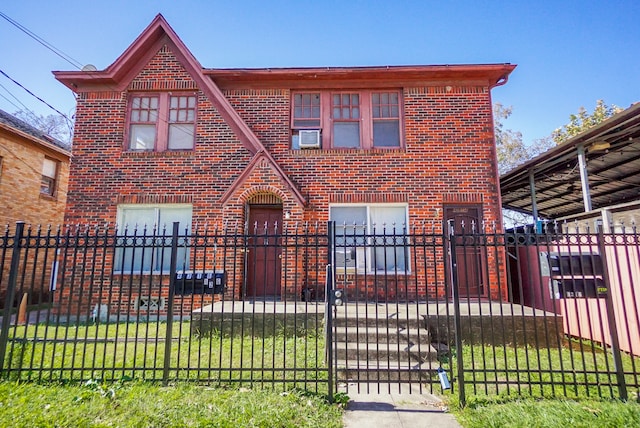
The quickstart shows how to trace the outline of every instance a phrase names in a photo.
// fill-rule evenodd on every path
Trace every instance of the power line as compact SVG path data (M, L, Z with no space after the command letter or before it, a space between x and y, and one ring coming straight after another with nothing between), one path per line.
M23 106L21 107L16 104L11 100L5 96L1 94L0 93L0 97L4 98L6 100L11 104L17 109L20 110L24 109L30 113L32 113L26 106L25 104L20 101L18 97L17 97L7 88L4 85L0 84L0 88L4 89L8 94L20 104Z
M70 56L54 46L22 25L16 21L12 19L5 14L0 11L0 16L30 37L49 50L73 66L79 69L83 68L81 64Z
M74 124L73 123L66 115L55 108L41 98L36 95L17 81L12 78L8 75L1 69L0 68L0 73L17 85L23 89L28 93L38 100L43 103L56 112L66 119L70 124Z

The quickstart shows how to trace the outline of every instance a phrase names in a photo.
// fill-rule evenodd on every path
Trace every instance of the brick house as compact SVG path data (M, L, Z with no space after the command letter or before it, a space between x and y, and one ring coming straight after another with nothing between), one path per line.
M70 148L66 144L51 137L12 115L0 110L0 207L0 224L13 226L18 220L33 225L62 225L67 195L67 186L71 153Z
M0 225L8 227L9 233L14 233L16 222L22 221L34 231L40 226L46 229L49 225L56 226L62 224L67 196L67 188L70 157L70 147L6 112L0 110ZM31 253L24 268L27 270L35 268L32 287L29 297L30 301L47 300L49 288L50 265L35 264ZM0 281L0 305L4 305L9 265L9 256L5 254ZM7 241L2 242L7 246Z
M219 69L203 68L160 14L113 64L101 71L54 71L56 78L77 94L77 115L65 222L102 224L167 223L179 221L191 229L203 224L289 225L336 220L340 230L345 221L372 228L374 224L400 229L407 224L441 224L450 218L465 224L501 223L501 215L490 89L506 82L514 64L250 69ZM277 296L282 293L284 273L278 272L265 278L245 278L246 283L230 288L238 296L240 286ZM398 252L393 262L369 263L369 269L410 274L412 270L407 255ZM357 257L342 262L354 270L364 269ZM266 263L248 257L244 263ZM114 262L114 269L131 268ZM421 297L428 297L425 286Z

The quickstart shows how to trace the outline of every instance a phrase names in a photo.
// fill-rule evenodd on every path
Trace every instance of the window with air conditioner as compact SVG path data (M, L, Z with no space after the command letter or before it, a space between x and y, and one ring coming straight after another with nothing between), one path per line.
M362 90L352 91L334 91L325 90L316 92L294 93L292 97L291 122L291 149L306 149L310 148L333 149L387 149L400 148L402 144L402 112L400 91L393 90L381 91Z

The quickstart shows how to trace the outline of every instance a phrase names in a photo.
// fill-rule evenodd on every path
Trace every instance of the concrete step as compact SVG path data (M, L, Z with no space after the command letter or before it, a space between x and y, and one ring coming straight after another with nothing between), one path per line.
M339 314L332 321L334 326L359 326L364 327L389 328L403 327L404 328L421 328L424 330L425 322L417 317L412 317L408 318L404 316L393 313L392 314L384 313L379 313L377 319L375 311L368 314L360 314L357 316L342 316Z
M399 327L382 328L361 326L340 326L335 328L334 333L335 340L341 342L374 343L398 343L412 344L419 343L427 345L430 343L430 337L427 331L423 329Z
M402 343L378 343L336 342L335 349L335 355L338 362L345 360L375 361L396 361L405 362L409 361L414 362L435 361L437 358L437 351L429 345L422 344Z
M380 361L371 361L367 363L362 361L351 360L347 360L338 363L337 378L339 382L345 382L368 383L409 381L414 382L430 381L436 375L439 366L438 362L412 363L414 364Z

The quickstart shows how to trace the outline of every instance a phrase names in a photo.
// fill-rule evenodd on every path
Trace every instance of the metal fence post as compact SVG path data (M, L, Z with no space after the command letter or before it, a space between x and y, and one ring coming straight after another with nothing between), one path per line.
M454 220L448 220L447 224L446 239L449 255L451 270L451 281L454 309L454 323L456 350L457 370L457 380L459 391L459 398L461 406L466 405L466 400L464 380L463 353L462 342L460 308L460 303L457 268L457 258L456 253Z
M605 303L607 314L607 319L609 327L609 331L611 338L611 349L613 356L620 397L624 401L628 400L628 396L622 361L615 311L612 298L611 281L609 275L607 249L604 239L605 239L603 227L598 227L598 246L603 266L603 279L607 290L605 298Z
M3 316L0 337L0 374L4 369L5 357L11 318L11 313L17 280L19 265L19 261L21 245L25 223L23 222L17 222L13 246L12 257L11 262L5 302L5 308Z
M326 269L325 311L325 327L326 331L325 336L325 342L327 360L328 376L328 402L333 403L334 386L333 347L333 328L331 308L332 308L332 301L331 297L333 293L333 261L335 221L327 221L327 255L328 261Z
M173 315L175 290L175 283L177 262L179 222L173 222L172 238L171 245L171 250L170 273L168 299L167 314L164 358L163 377L163 383L165 386L168 384L169 378L171 358Z

